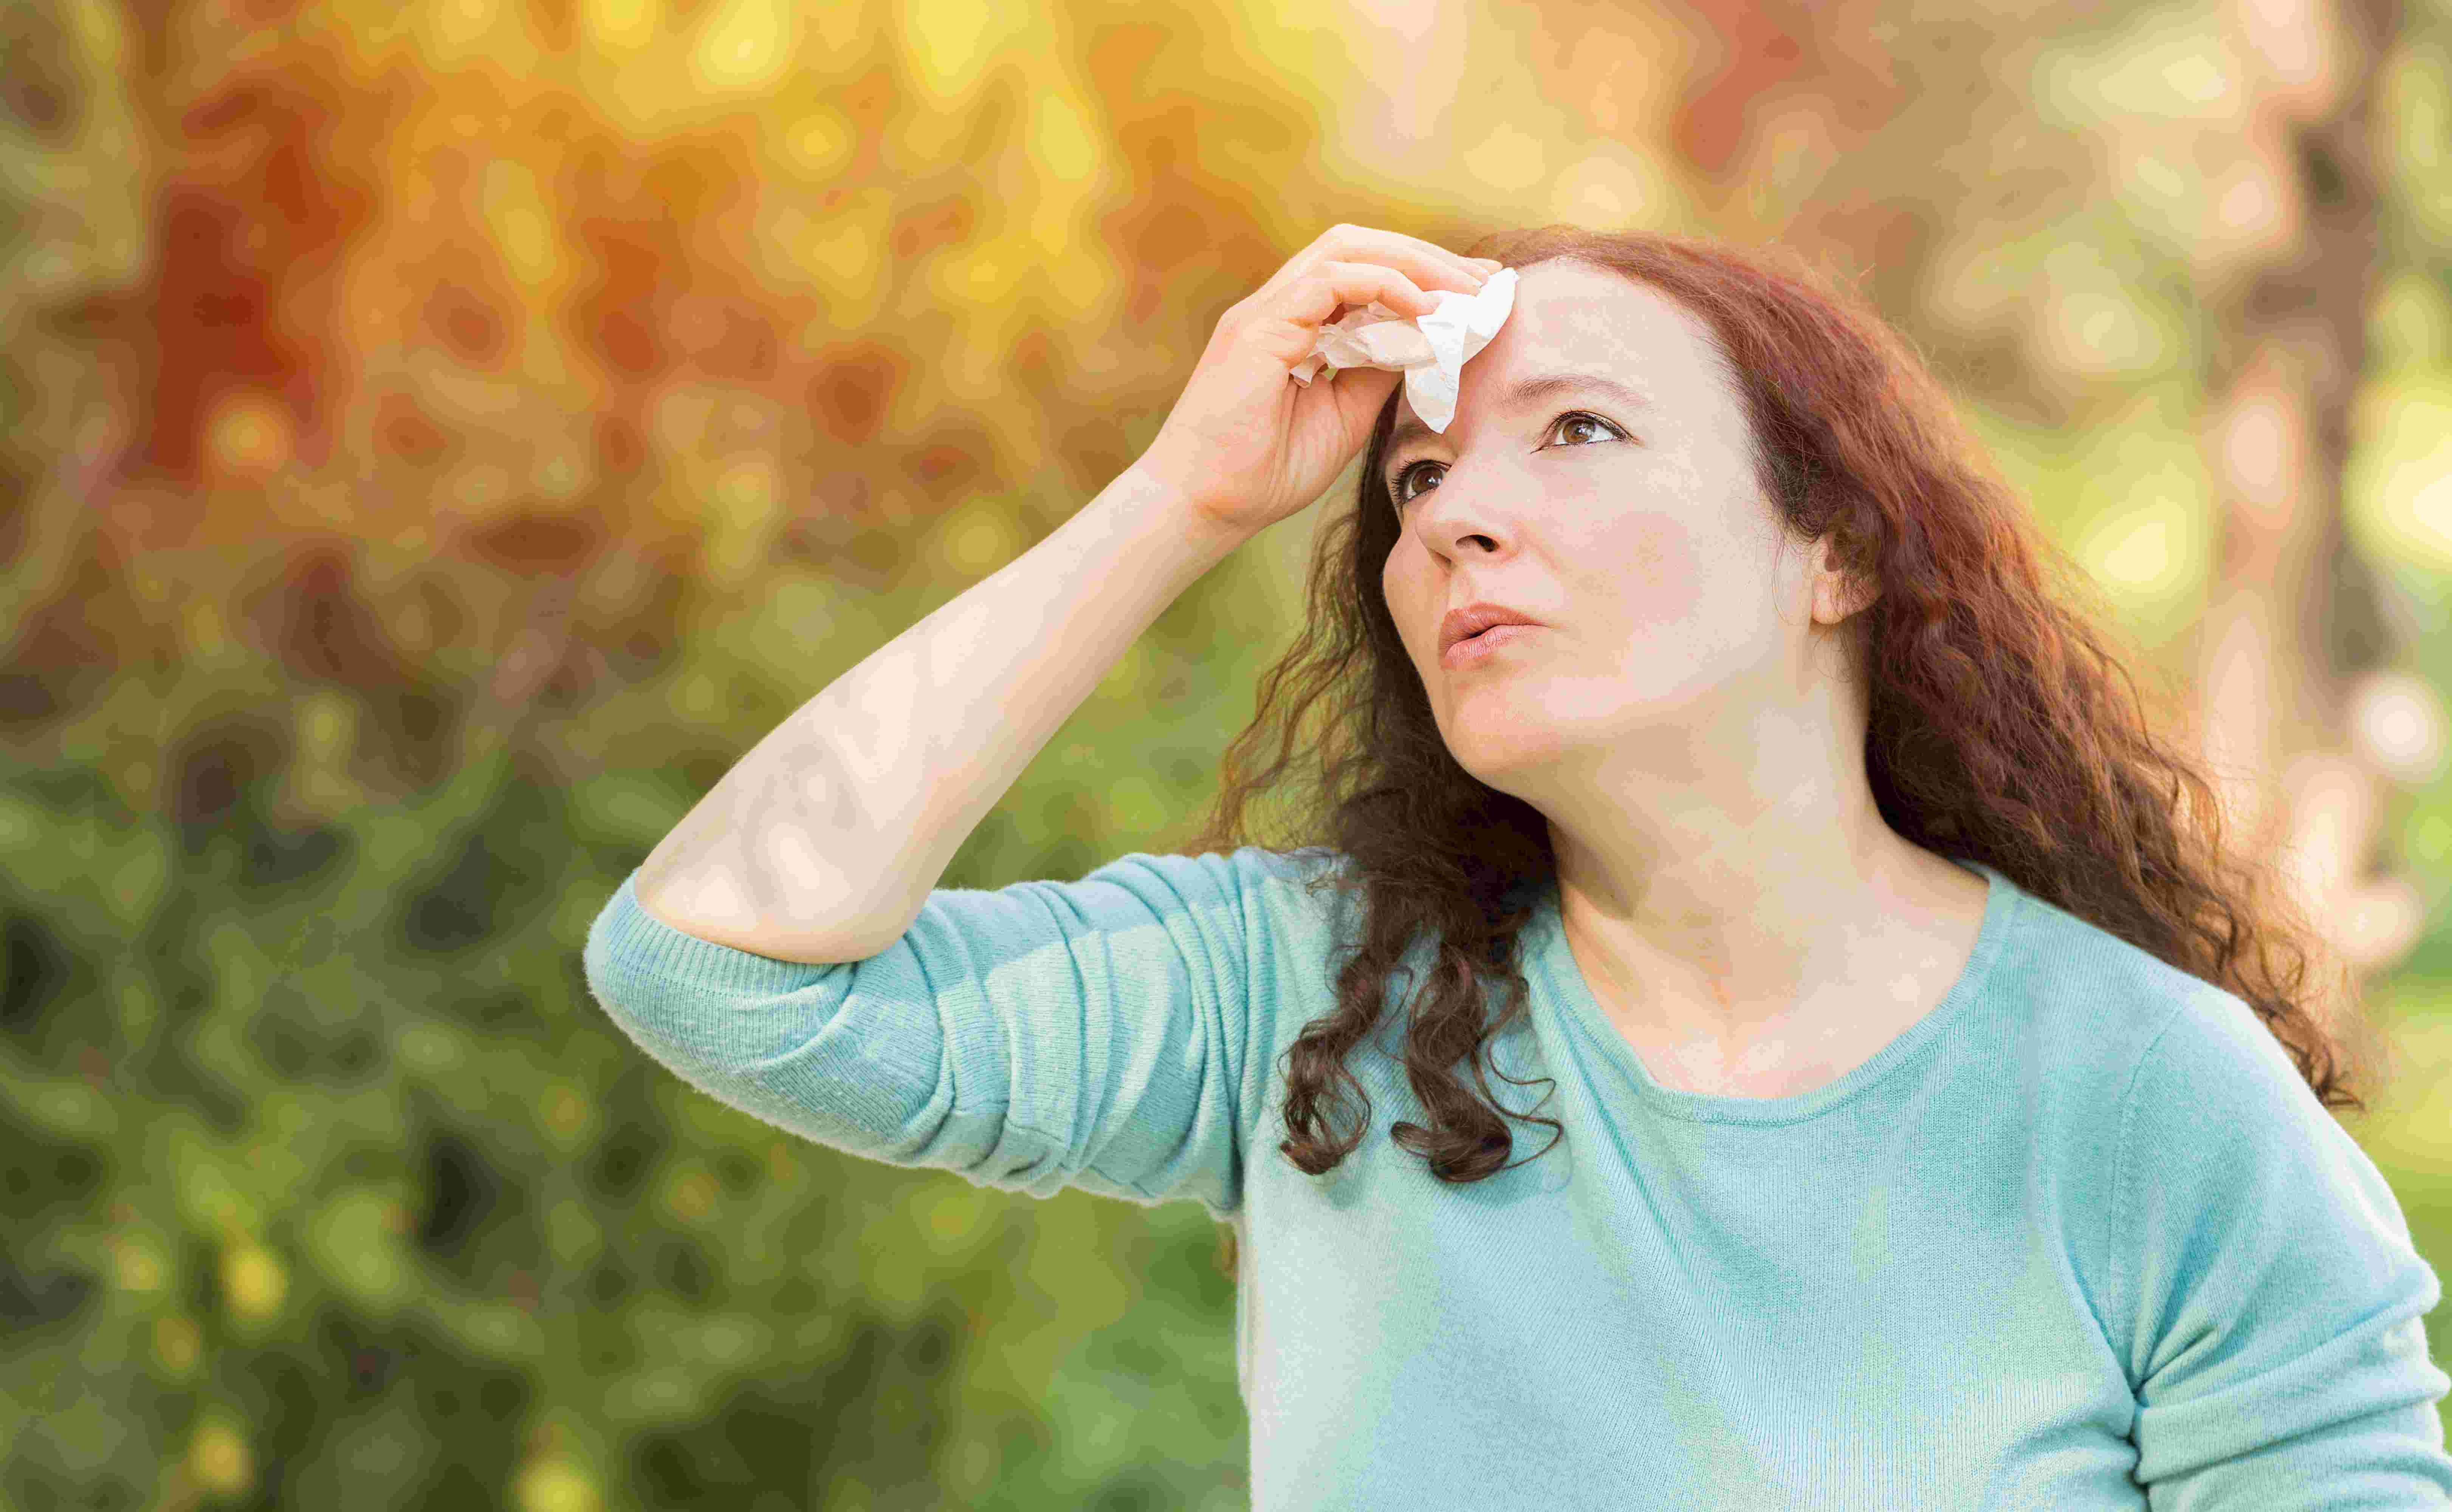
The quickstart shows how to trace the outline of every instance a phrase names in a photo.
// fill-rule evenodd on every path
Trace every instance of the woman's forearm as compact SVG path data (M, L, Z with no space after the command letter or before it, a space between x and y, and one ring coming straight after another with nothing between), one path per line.
M648 915L695 937L781 960L812 963L866 960L903 934L968 835L1156 617L1242 541L1136 468L1129 468L1038 545L900 635L804 704L748 752L656 846L640 868L635 894Z

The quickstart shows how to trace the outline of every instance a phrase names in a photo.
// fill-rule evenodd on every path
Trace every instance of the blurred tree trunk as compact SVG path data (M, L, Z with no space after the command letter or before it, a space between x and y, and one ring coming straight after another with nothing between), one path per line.
M2341 494L2352 401L2365 357L2365 325L2380 252L2373 106L2380 65L2402 23L2400 0L2236 0L2232 38L2246 71L2250 137L2268 144L2276 192L2265 200L2252 182L2222 196L2218 213L2284 216L2283 250L2235 289L2208 291L2218 368L2202 431L2221 516L2219 559L2195 653L2206 755L2222 780L2225 832L2252 855L2281 854L2294 898L2355 977L2386 970L2405 956L2422 927L2421 896L2404 877L2369 877L2390 783L2408 774L2410 752L2395 748L2389 730L2426 727L2425 713L2404 706L2434 697L2416 679L2385 672L2399 648L2376 578L2344 538ZM2336 1016L2343 1006L2329 999L2314 1006ZM2415 724L2376 715L2418 712Z

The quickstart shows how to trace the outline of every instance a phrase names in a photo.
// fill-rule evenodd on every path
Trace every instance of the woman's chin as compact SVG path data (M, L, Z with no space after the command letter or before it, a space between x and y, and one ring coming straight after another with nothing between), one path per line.
M1538 761L1547 744L1525 741L1504 733L1468 728L1452 734L1448 743L1451 755L1467 773L1488 786L1504 788L1505 776L1527 769Z

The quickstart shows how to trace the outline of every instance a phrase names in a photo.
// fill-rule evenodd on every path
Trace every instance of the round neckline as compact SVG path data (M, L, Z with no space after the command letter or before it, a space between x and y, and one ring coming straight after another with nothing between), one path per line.
M1824 1085L1785 1097L1758 1098L1692 1092L1659 1084L1599 1006L1566 939L1554 881L1547 889L1536 909L1537 947L1533 956L1547 977L1555 1003L1623 1070L1644 1104L1666 1115L1702 1122L1778 1124L1811 1119L1863 1093L1932 1044L1981 994L2002 950L2023 894L1997 869L1980 861L1950 857L1951 862L1985 878L1988 885L1977 937L1965 967L1938 1005L1866 1060Z

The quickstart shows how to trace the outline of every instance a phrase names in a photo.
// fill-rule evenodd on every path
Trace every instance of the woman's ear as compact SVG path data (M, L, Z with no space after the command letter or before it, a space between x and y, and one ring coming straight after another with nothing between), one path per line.
M1879 585L1869 580L1857 579L1834 579L1823 591L1832 605L1828 616L1831 623L1839 623L1871 606L1880 596Z
M1813 617L1818 624L1837 625L1869 607L1879 598L1879 583L1867 576L1850 573L1840 566L1835 543L1827 536L1814 545L1814 586Z

